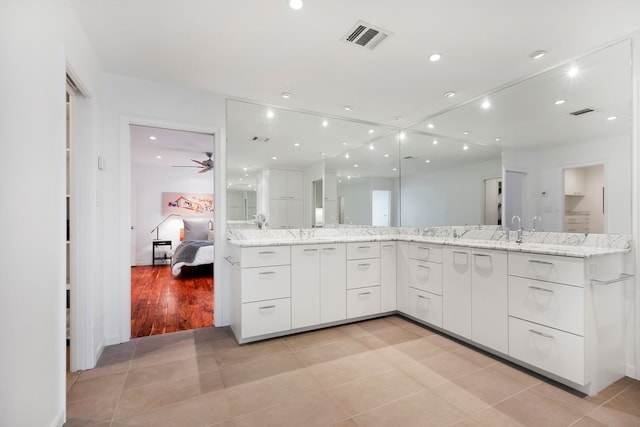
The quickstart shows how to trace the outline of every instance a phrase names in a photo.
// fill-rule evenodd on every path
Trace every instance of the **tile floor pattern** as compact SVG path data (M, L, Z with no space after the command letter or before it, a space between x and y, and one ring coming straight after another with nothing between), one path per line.
M228 328L205 328L142 338L106 348L96 368L82 372L67 395L67 426L215 426L220 427L279 426L462 426L640 426L640 382L623 378L596 396L579 397L530 374L397 316L393 316L239 346Z

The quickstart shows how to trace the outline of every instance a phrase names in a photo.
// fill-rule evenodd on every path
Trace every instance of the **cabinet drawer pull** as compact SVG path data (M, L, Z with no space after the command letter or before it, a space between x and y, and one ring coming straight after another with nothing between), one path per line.
M370 246L360 246L358 247L356 248L358 249L370 249Z
M358 264L358 267L367 267L371 265L370 263L365 263L361 264Z
M487 254L484 254L474 253L476 254L472 254L476 257L489 257L490 259L491 255Z
M337 249L334 247L327 247L322 249L324 251L333 251Z
M290 197L286 196L280 196L281 199L287 199Z
M370 292L361 292L363 293L358 293L359 296L364 295L369 295L372 293Z
M535 286L527 286L531 289L544 292L553 293L554 293L554 291L549 289L539 287Z
M392 245L382 245L383 248L391 248L394 246Z
M537 335L541 336L545 338L553 339L554 337L551 335L544 333L531 329L529 329L529 333L530 332Z
M462 251L453 251L454 254L466 255L469 253Z
M418 263L418 267L423 269L430 270L430 267L422 265L419 265Z
M317 251L319 249L315 249L311 248L312 249L304 249L305 252Z
M258 308L261 310L266 309L271 309L276 308L276 305L270 305L266 306L262 306Z
M277 273L274 271L269 271L265 272L260 272L259 275L274 275Z
M552 262L537 260L528 260L529 263L531 263L545 265L553 265L553 263Z
M422 295L418 295L418 298L425 300L430 301L430 298L426 297Z
M418 247L418 249L423 250L430 251L430 248L428 247Z
M262 251L257 253L259 254L257 255L264 255L275 254L275 251Z

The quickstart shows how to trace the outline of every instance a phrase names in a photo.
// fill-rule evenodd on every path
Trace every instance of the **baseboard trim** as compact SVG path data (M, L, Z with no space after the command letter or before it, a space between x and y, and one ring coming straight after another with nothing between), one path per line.
M66 420L66 412L64 408L59 414L51 425L53 427L62 427L64 424Z
M628 377L638 380L640 380L636 367L631 364L627 363L625 366L625 375Z

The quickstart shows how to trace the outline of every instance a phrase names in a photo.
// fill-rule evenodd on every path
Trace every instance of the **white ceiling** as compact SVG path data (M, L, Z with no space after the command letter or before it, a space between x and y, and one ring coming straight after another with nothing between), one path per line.
M416 0L412 1L368 0L307 0L300 11L290 9L285 0L138 0L134 1L72 0L85 29L106 71L209 91L268 104L320 112L401 127L484 93L491 89L536 73L620 39L639 28L640 0L548 0L526 1L504 0ZM345 43L340 40L359 19L390 31L391 35L373 51ZM528 53L539 49L547 50L549 54L537 61L529 60ZM444 55L438 63L431 63L426 58L435 51ZM443 93L450 90L458 92L453 98L444 98ZM288 101L279 96L285 90L294 95ZM342 108L347 104L355 106L351 112ZM394 116L404 116L395 122Z
M192 132L182 131L153 127L130 125L131 156L132 164L139 165L188 167L194 167L194 173L199 172L199 165L191 160L196 160L200 161L207 160L206 152L214 152L214 135Z

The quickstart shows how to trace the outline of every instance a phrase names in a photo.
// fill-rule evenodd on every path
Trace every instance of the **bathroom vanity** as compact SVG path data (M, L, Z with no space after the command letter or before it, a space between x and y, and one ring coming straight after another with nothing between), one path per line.
M629 240L622 236L591 236L554 233L533 233L522 243L506 240L503 232L497 228L471 229L457 228L459 237L452 237L454 227L441 227L436 230L391 228L380 230L319 230L296 235L294 231L267 232L229 241L232 252L227 259L232 267L232 329L238 341L243 343L396 313L540 373L587 394L595 393L624 375L625 287L628 270Z

